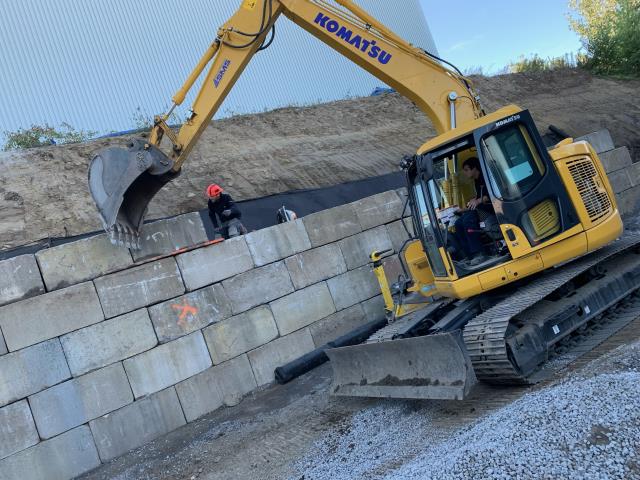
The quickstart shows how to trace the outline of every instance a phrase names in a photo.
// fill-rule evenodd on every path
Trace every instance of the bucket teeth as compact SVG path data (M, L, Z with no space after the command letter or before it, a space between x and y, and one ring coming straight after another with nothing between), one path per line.
M110 241L113 245L125 247L134 250L138 250L141 248L140 243L140 236L128 226L117 223L106 233L108 233Z

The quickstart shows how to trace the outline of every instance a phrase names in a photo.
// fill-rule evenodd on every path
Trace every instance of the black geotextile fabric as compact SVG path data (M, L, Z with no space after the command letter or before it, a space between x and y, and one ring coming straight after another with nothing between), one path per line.
M325 188L296 190L259 198L241 201L237 202L242 213L242 222L249 231L261 229L277 224L276 216L277 210L283 206L295 212L300 217L355 201L375 194L405 186L404 174L400 171L394 173L341 184ZM27 245L7 250L0 251L0 261L26 254L32 254L42 249L56 246L92 236L100 232L90 232L81 235L66 237L53 237L40 240ZM199 211L209 239L214 239L213 226L208 216L208 210L205 208Z

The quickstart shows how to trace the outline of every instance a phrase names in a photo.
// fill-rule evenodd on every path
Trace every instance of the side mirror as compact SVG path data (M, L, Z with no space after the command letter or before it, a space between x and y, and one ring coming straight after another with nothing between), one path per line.
M430 180L433 176L433 170L434 172L433 164L433 160L429 157L425 155L417 155L416 158L418 169L420 173L425 180Z

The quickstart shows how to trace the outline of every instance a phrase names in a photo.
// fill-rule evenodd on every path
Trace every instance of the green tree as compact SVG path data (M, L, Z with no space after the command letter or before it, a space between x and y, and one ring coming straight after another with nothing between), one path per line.
M606 74L621 74L640 75L640 0L570 0L569 5L573 12L569 16L570 27L580 35L588 59L585 66L597 73Z
M97 132L74 129L71 125L63 122L59 128L52 127L47 124L41 125L33 125L27 129L21 128L16 131L4 131L5 140L4 151L25 149L50 145L55 144L65 144L85 142L97 134Z

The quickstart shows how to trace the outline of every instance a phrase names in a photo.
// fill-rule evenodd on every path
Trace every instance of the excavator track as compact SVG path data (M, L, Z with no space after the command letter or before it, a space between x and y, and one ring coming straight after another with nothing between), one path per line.
M603 264L615 257L635 255L631 252L640 245L640 233L627 233L617 241L591 254L564 265L559 269L545 273L532 282L520 288L515 295L506 298L469 321L463 332L464 341L478 379L493 384L526 384L535 383L540 380L540 375L535 375L545 367L542 365L534 371L523 374L514 363L507 341L509 327L517 316L522 315L529 323L534 319L524 313L529 309L533 309L564 285L593 268ZM629 296L636 287L634 282L622 289L619 295L612 295L594 311L587 309L583 325L573 331L586 331L589 321L598 320L606 309L610 308ZM575 305L587 302L586 297L581 299L581 293L579 289L573 301ZM539 308L538 316L553 314L552 309ZM615 273L611 280L615 282Z

